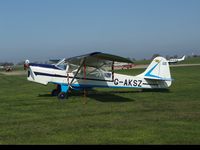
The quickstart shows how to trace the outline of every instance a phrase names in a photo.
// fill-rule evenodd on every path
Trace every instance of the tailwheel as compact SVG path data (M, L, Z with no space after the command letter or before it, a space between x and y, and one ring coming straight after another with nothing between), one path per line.
M66 99L67 97L67 93L63 92L60 92L58 95L58 99Z

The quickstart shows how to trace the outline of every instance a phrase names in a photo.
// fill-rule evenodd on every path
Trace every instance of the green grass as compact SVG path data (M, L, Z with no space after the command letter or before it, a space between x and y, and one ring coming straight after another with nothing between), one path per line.
M124 89L97 89L88 93L87 104L83 104L84 100L82 92L73 92L68 100L60 101L55 97L49 95L54 86L52 85L44 86L26 81L26 76L8 76L0 75L0 144L200 144L200 70L200 66L182 67L171 68L172 75L175 80L169 91L152 91L140 92L140 90ZM122 70L121 73L132 74L140 73L144 70L139 69L134 70Z

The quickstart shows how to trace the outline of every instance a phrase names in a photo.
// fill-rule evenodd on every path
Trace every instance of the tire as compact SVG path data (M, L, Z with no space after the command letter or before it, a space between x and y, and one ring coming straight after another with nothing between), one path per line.
M61 99L62 100L67 98L67 93L63 92L60 92L58 95L58 99Z

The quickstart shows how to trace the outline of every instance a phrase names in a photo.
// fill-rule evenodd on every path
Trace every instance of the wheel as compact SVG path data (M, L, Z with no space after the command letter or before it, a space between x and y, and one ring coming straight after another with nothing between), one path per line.
M57 95L61 92L59 90L55 89L53 91L52 89L51 95L54 96L59 96Z
M67 98L67 93L63 92L60 92L58 95L58 99L63 99Z

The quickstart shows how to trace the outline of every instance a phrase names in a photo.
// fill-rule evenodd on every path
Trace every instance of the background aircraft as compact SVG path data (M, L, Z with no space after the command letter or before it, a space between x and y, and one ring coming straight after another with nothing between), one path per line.
M179 62L185 60L185 54L183 57L179 59L177 58L173 58L168 60L169 65L170 64L174 64Z

